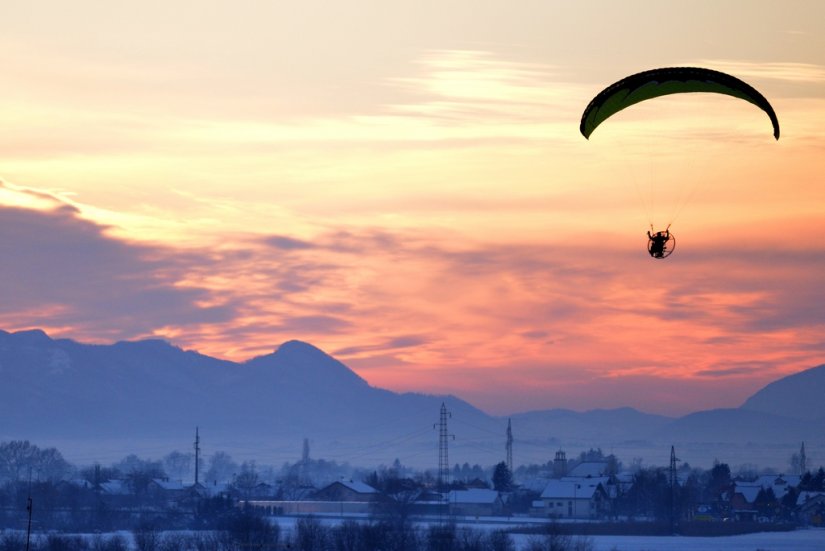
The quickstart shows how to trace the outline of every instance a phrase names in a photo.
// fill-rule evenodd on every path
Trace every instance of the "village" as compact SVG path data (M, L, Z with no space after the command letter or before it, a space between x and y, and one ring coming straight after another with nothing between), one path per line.
M31 513L31 525L35 531L104 531L130 529L149 523L160 529L211 529L232 511L243 510L260 518L297 517L332 518L366 521L383 517L403 522L493 522L503 526L555 524L584 525L634 526L641 530L728 532L788 529L822 525L825 518L825 469L809 470L804 460L804 443L800 451L803 459L796 473L732 471L726 463L717 463L707 470L676 464L674 451L670 467L625 468L616 457L593 448L570 458L560 449L547 464L511 467L505 461L486 469L476 465L457 465L445 471L416 471L397 462L373 469L357 469L309 457L308 450L301 459L278 470L258 467L254 463L230 464L222 472L214 466L188 482L168 476L174 465L131 457L110 467L71 468L54 449L42 450L25 442L0 443L0 454L8 459L10 446L28 444L29 465L5 461L0 486L0 529L21 530L25 525L27 511Z

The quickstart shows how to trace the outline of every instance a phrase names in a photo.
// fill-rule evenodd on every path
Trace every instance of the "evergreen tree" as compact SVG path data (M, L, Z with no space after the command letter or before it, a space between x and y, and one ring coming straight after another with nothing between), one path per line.
M511 491L513 484L512 474L506 463L502 461L495 466L493 474L493 485L495 490L501 492Z

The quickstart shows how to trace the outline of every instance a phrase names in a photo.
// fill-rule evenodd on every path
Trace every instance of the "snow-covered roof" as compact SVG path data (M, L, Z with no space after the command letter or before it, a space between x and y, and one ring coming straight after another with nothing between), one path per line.
M616 478L618 482L625 484L626 483L634 483L635 474L630 471L623 471L616 474Z
M562 480L550 480L540 496L545 499L591 499L601 484L598 480L590 479L578 479L574 480L568 479Z
M765 488L779 486L794 487L799 485L801 478L799 475L783 475L763 475L758 477L752 484L758 484Z
M183 490L184 488L182 481L178 480L171 481L167 479L155 478L152 482L159 487L164 490L170 491L174 491Z
M591 485L601 484L605 487L609 482L611 478L607 476L582 478L580 477L567 476L561 478L562 481L576 482L580 484L593 484Z
M743 497L748 503L753 503L755 500L758 494L763 488L762 486L754 483L738 483L737 481L735 488L735 493L740 493Z
M813 499L820 497L825 498L825 492L817 491L804 491L799 494L797 500L796 505L800 506Z
M366 494L371 494L380 493L376 489L369 485L361 481L345 480L336 481L349 489L357 493Z
M754 482L741 482L737 481L735 484L735 491L742 494L748 502L753 502L760 489L766 490L771 489L774 495L777 499L782 499L792 487L798 486L801 477L794 475L765 475L758 477Z
M102 491L110 495L127 495L130 493L130 489L126 481L118 479L113 479L100 484Z
M458 503L463 504L492 504L499 498L499 494L497 491L488 489L472 488L473 489L461 490L454 490L449 492L448 497L448 501L454 504Z
M72 485L76 487L88 489L92 488L94 485L86 479L80 478L74 478L67 481L63 481L67 484Z
M572 469L567 475L569 477L598 477L603 475L607 472L608 466L608 462L598 461L584 461Z
M520 487L528 490L539 493L543 491L547 484L548 480L547 478L530 478L519 481Z

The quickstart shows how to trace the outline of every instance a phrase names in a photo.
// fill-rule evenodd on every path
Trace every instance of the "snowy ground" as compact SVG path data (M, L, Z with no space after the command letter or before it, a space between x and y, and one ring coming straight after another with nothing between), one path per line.
M593 543L594 551L825 551L825 528L799 530L788 532L769 532L720 537L652 536L587 536L588 540ZM471 522L457 525L480 530L498 530L506 527L499 523ZM298 519L288 517L274 517L286 534L293 529ZM514 534L512 538L519 550L525 549L533 536ZM339 523L340 519L319 519L324 525L334 525Z
M735 536L721 537L648 536L589 536L585 538L592 544L594 551L825 551L825 529L817 528L786 532L758 533ZM290 533L294 529L297 518L278 517L277 521L282 530L282 537ZM515 534L511 536L519 551L526 549L533 536ZM500 524L473 523L462 525L478 530L493 530L503 528ZM338 524L341 519L322 519L322 524L330 526ZM131 532L119 532L128 542L132 542Z
M758 533L735 536L718 537L650 536L593 536L588 539L594 544L594 551L796 551L825 551L825 529L811 529L790 532ZM528 536L516 535L512 537L520 550L526 547Z

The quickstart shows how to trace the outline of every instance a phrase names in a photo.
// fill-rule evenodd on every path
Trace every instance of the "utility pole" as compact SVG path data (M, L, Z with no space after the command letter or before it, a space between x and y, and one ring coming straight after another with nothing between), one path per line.
M196 436L194 444L195 456L195 486L199 485L199 457L200 453L199 438L199 427L196 427Z
M800 476L804 476L807 471L807 461L804 440L801 445L800 456L800 463L799 461L800 469Z
M669 474L670 496L670 511L671 533L675 533L677 521L676 514L676 502L677 474L676 462L679 461L676 457L675 452L675 448L672 444L671 449Z
M309 478L310 458L310 446L309 439L305 437L303 441L301 464L299 478L299 484L306 486L310 486Z
M33 502L31 494L31 466L29 469L29 488L26 508L28 515L28 519L26 541L26 546L25 550L28 551L30 550L30 538L31 534L32 520Z
M310 462L310 446L308 438L304 438L303 443L302 453L302 457L301 462L306 465Z
M513 466L512 451L513 440L511 424L511 420L508 418L508 425L506 433L506 462L508 469L512 474L513 470Z

